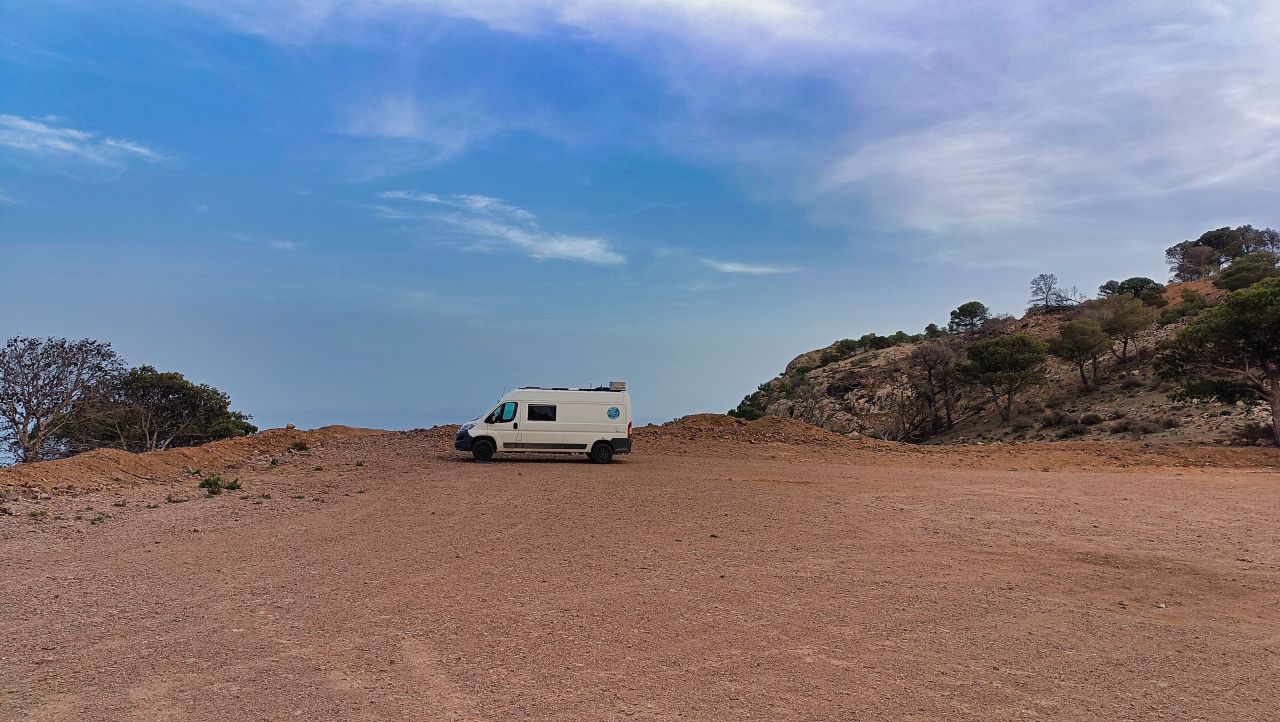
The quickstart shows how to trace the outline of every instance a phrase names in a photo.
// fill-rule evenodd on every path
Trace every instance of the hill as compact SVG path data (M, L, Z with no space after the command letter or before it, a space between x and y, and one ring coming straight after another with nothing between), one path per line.
M1203 305L1211 305L1227 295L1208 279L1169 284L1153 303L1152 316L1159 310L1160 322L1138 331L1122 354L1119 343L1098 358L1096 379L1083 385L1077 365L1050 355L1044 367L1045 383L1023 394L1015 404L1011 420L1005 423L990 402L990 396L970 387L957 401L952 426L932 429L921 404L917 378L913 378L912 355L924 344L941 342L959 350L969 343L1004 334L1026 334L1047 342L1056 337L1065 322L1098 316L1105 302L1098 299L1067 303L1048 311L1033 310L1018 318L991 318L972 330L951 334L933 328L925 335L880 337L881 349L864 339L841 341L797 355L778 376L764 383L731 413L750 419L760 415L796 419L839 434L943 444L1081 439L1103 441L1153 440L1197 444L1266 444L1248 432L1272 423L1267 403L1241 400L1230 403L1180 397L1175 385L1156 376L1154 365L1158 345L1174 336Z

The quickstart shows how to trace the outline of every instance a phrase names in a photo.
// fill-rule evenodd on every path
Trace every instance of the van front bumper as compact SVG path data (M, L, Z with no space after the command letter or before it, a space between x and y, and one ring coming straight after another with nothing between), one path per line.
M470 434L465 431L459 431L455 438L455 449L461 451L470 451L472 444L472 438Z

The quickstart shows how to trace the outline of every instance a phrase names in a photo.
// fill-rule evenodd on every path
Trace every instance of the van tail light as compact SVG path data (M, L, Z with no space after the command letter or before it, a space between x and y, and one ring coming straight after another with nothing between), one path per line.
M630 439L632 438L632 424L630 421L628 424L627 434L627 438Z

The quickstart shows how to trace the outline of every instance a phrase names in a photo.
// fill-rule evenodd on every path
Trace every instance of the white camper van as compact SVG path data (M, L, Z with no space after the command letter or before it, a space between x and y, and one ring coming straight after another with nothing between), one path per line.
M455 440L455 449L471 452L476 461L487 462L496 452L557 453L583 453L594 463L609 463L614 455L631 453L632 422L630 402L625 382L612 382L609 386L584 389L525 387L509 392L485 415L460 427Z

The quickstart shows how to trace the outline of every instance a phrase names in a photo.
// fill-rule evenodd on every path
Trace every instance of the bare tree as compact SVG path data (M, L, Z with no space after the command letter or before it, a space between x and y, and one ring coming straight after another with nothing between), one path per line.
M870 435L887 440L898 441L905 441L917 436L924 428L929 421L930 415L925 402L916 393L909 383L894 383L876 392L875 405L880 411L876 423L866 431Z
M954 423L953 417L957 405L961 399L964 385L956 370L960 355L954 344L944 340L932 340L920 344L913 349L907 360L907 375L912 387L929 409L932 429L932 433L938 433L944 428L951 428Z
M1031 297L1029 303L1033 309L1038 308L1044 312L1048 312L1069 305L1073 299L1059 286L1057 277L1053 274L1042 273L1033 278L1030 284ZM1071 293L1078 293L1074 288Z
M69 420L78 405L93 397L103 384L123 372L123 364L109 344L87 339L72 341L66 339L13 337L0 350L0 443L6 443L22 463L39 461L47 451L46 445Z

